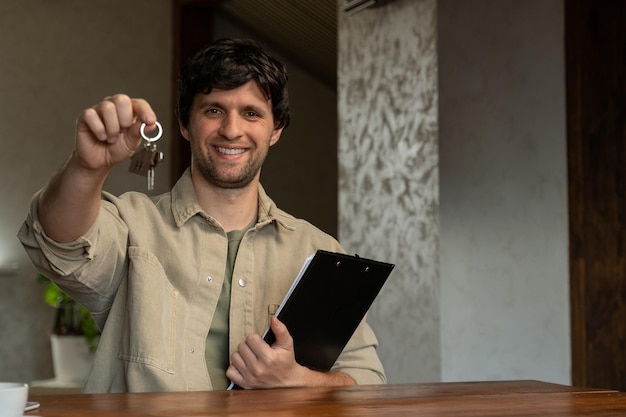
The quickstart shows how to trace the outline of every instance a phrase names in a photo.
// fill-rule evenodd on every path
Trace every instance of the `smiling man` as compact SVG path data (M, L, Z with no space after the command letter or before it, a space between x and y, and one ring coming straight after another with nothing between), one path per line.
M191 144L191 165L168 194L152 197L133 191L116 197L102 190L107 177L114 165L127 162L141 142L140 127L144 122L148 131L154 129L158 118L147 101L120 94L109 97L79 114L76 127L75 149L63 169L32 200L30 212L18 235L37 268L90 310L102 331L94 366L83 391L88 392L168 391L225 389L230 380L242 388L264 388L323 385L374 384L387 381L376 353L377 340L365 320L359 326L329 373L312 370L296 363L289 329L272 316L306 258L317 250L343 251L338 242L312 225L279 210L260 185L260 170L268 153L290 121L285 67L251 40L218 40L191 58L180 72L178 114L181 133ZM260 337L270 324L277 340L270 347Z

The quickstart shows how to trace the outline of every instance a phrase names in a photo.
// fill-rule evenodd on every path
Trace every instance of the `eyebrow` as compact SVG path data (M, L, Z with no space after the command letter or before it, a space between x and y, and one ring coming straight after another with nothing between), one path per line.
M198 107L199 109L203 109L213 107L223 107L219 102L213 101L209 102L202 99L200 101L199 99Z
M263 107L253 104L248 104L243 106L243 111L252 111L262 116L264 116L269 113L271 113L271 107L265 110ZM201 110L214 107L221 108L227 107L220 102L214 100L208 101L201 99L197 107Z

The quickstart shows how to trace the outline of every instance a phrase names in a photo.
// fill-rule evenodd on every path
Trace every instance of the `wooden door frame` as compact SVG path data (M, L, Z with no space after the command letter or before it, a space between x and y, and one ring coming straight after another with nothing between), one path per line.
M178 85L178 75L184 63L196 52L214 39L214 23L215 9L224 0L173 0L173 52L174 56L173 63L172 95L173 99L173 108L177 109ZM189 143L176 128L176 136L172 141L170 153L171 157L170 181L173 186L185 170L190 165L191 155Z
M565 27L569 214L572 377L573 385L617 389L626 392L626 23L626 1L565 0Z

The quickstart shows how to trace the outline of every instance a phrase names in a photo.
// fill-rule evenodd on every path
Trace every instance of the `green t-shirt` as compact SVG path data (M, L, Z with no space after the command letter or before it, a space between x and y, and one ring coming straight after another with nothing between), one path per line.
M256 217L245 229L231 231L227 233L228 241L228 251L224 281L208 335L207 337L205 351L205 358L211 381L214 390L219 390L226 389L230 383L225 374L226 370L229 365L229 314L232 276L238 249L241 241L246 231L253 227L256 223Z

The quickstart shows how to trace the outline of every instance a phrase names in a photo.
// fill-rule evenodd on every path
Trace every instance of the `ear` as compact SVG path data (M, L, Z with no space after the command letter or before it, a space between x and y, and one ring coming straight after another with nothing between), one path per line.
M272 133L270 140L270 146L272 146L276 143L277 143L280 138L281 135L283 130L283 127L278 128L276 126Z
M183 126L179 118L178 122L179 126L179 130L182 136L188 141L190 141L189 136L189 132L187 128Z

